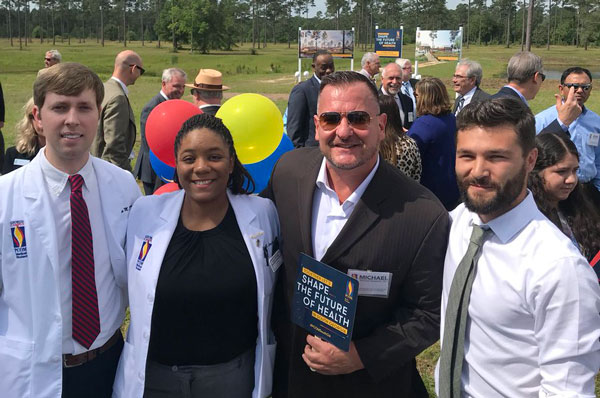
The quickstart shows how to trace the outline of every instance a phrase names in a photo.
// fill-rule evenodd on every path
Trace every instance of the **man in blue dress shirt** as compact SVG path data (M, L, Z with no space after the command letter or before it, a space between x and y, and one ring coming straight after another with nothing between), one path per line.
M600 129L600 116L586 107L584 103L588 100L592 90L592 77L589 70L581 67L572 67L565 70L561 77L559 88L560 97L557 94L557 102L566 103L570 101L576 101L581 113L576 117L562 120L555 105L550 107L536 115L536 132L538 133L555 120L559 123L563 130L568 133L576 146L580 157L580 167L578 173L579 180L585 185L587 189L596 199L596 203L600 203Z

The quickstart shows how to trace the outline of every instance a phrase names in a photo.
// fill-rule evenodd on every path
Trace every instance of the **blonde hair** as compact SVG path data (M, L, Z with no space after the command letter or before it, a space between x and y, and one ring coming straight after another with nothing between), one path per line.
M39 149L38 135L35 129L34 124L33 112L34 102L31 97L23 107L24 117L17 123L15 127L17 134L15 147L19 153L26 154L33 157Z

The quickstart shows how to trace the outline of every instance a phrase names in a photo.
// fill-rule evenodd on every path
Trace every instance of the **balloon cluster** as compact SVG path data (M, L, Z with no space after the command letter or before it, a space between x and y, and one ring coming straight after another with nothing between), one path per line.
M254 179L255 184L253 192L258 193L266 187L273 167L282 154L293 149L293 144L287 135L283 134L283 122L281 114L276 105L269 99L261 95L247 93L230 98L217 112L216 117L220 117L231 132L238 158ZM154 194L159 194L175 190L177 186L173 181L175 170L174 142L178 131L186 120L193 116L202 112L194 104L181 100L168 100L155 107L148 117L146 125L146 137L150 150L150 162L158 177L168 184Z

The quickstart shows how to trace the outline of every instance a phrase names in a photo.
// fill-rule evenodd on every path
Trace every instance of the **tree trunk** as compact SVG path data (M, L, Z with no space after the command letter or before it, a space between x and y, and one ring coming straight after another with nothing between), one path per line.
M524 51L525 47L525 38L526 26L525 7L525 0L523 0L522 5L522 26L521 45L521 51Z
M547 50L550 50L550 40L551 22L551 0L548 0L548 21L547 40Z
M20 11L21 7L20 0L19 0L17 4L18 4L17 9L17 23L18 27L19 45L21 51L22 49L22 44L21 25L21 13Z
M156 0L156 13L155 20L158 21L160 16L160 1L158 0ZM157 33L157 44L158 48L161 48L160 34Z
M11 5L10 0L9 0L8 4L9 6L7 11L8 27L9 32L10 42L11 47L13 47L13 38L11 20L11 15L12 7L9 5Z
M52 14L51 12L52 20L52 34L53 40L52 38L53 43L53 47L56 43L55 36L56 36L55 31L55 26L54 9L54 5L52 5Z
M529 0L529 4L527 20L527 27L525 45L525 50L527 51L531 51L531 36L533 20L534 2L534 0Z
M466 41L466 46L467 50L469 48L470 30L470 12L471 0L468 0L467 18L467 22Z
M507 17L506 44L506 48L509 48L510 46L510 15L511 7L512 3L509 2L509 4L507 12Z
M142 5L140 5L140 11L139 9L140 14L140 18L141 36L141 45L144 46L145 46L144 33L144 27L143 12Z
M124 0L122 1L123 11L123 46L126 47L127 47L127 38L126 19L126 0Z
M103 8L104 7L100 6L101 32L101 43L103 48L105 44L104 35L104 31L103 14Z
M255 11L256 5L256 0L252 2L252 48L254 49L256 46L256 9Z

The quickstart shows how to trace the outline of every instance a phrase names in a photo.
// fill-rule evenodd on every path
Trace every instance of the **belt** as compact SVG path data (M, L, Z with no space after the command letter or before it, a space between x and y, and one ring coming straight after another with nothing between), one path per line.
M121 340L121 342L123 338L120 329L117 329L114 335L102 346L98 348L79 354L75 355L69 354L63 354L63 367L68 368L75 367L86 363L94 359L101 354L105 352L111 348Z

